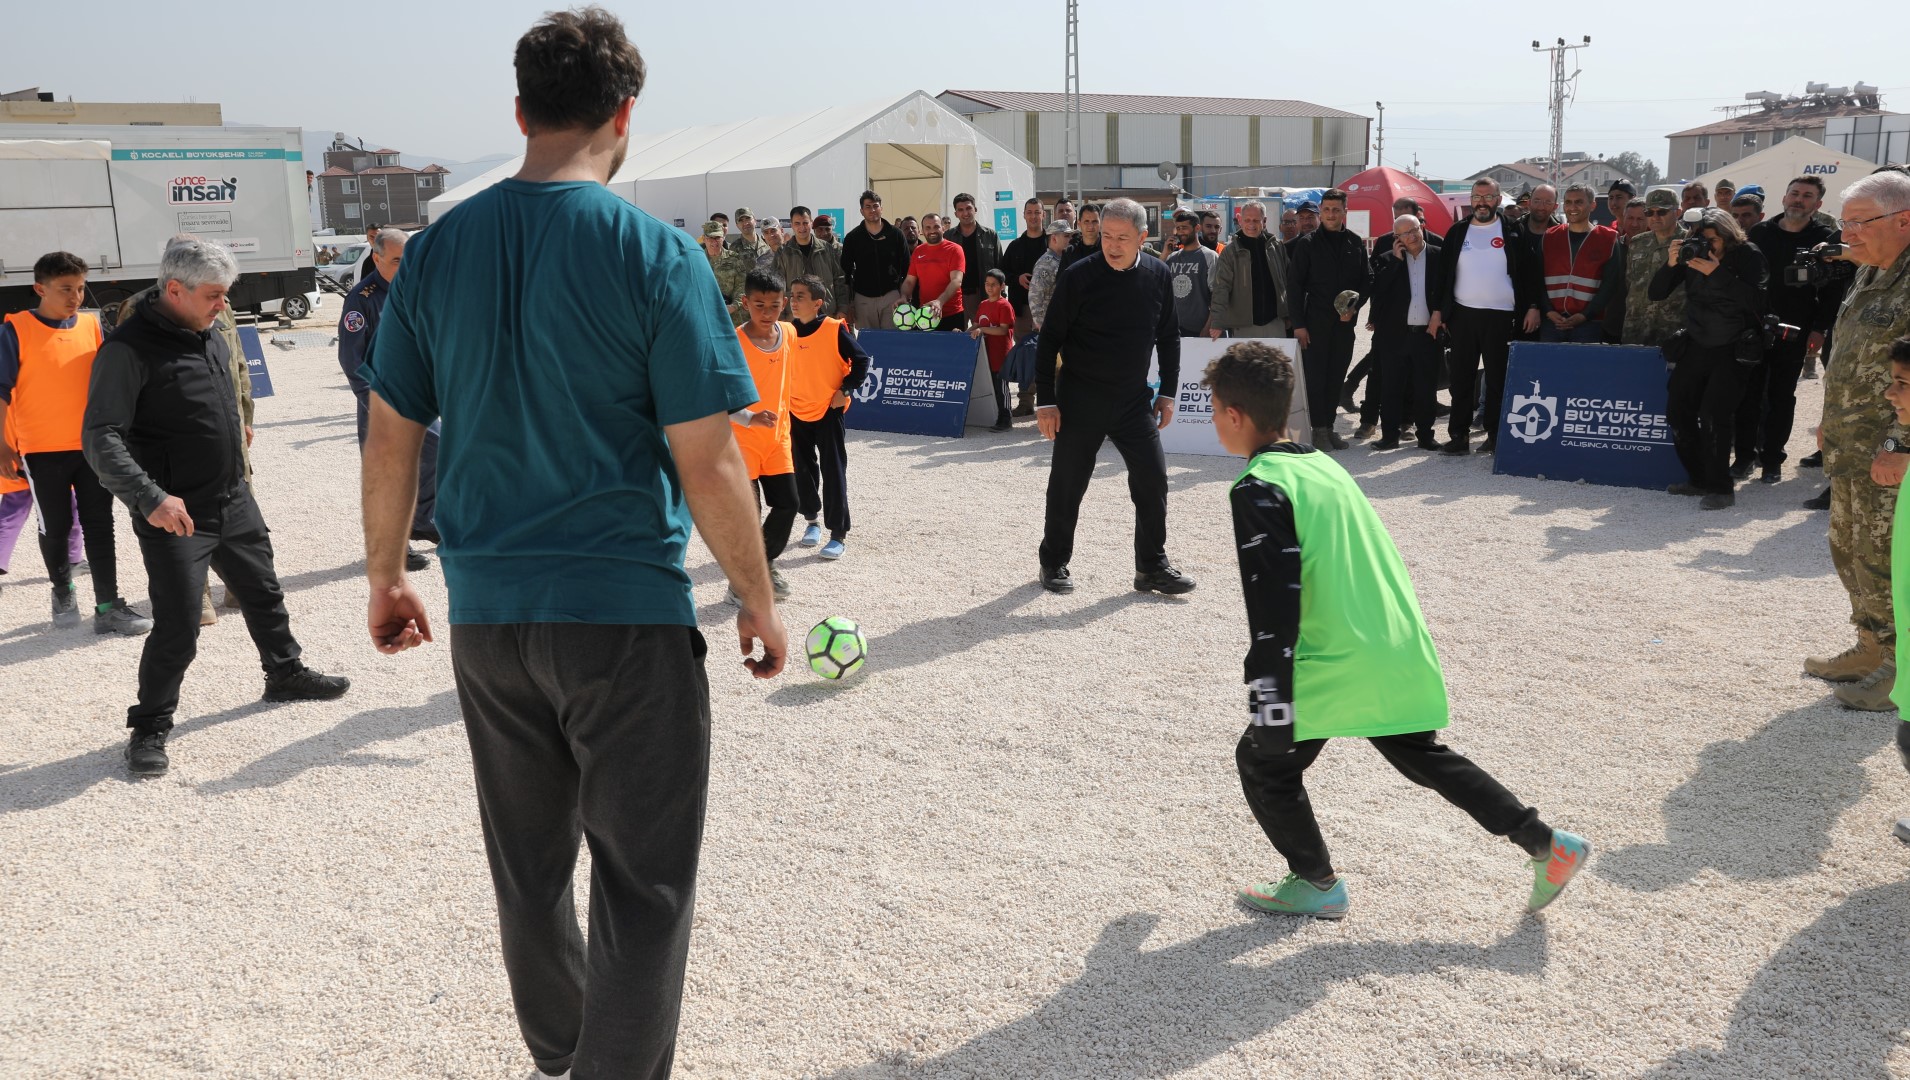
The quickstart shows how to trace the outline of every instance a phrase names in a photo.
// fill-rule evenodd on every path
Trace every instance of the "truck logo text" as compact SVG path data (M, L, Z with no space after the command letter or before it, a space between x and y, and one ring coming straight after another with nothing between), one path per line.
M236 204L237 177L226 178L197 176L182 176L171 179L168 186L170 205L200 204Z

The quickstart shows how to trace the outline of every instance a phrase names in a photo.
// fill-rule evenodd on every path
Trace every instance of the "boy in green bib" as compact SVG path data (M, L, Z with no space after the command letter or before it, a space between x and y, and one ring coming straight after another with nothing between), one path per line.
M1910 532L1910 500L1900 496L1897 500L1893 519L1891 548L1892 592L1895 626L1910 626L1910 579L1910 541L1905 540ZM1910 426L1910 335L1893 340L1889 349L1891 379L1885 391L1885 397L1894 409L1899 425ZM1910 770L1910 722L1903 722L1906 703L1910 703L1910 683L1899 679L1891 693L1891 700L1898 707L1900 718L1896 732L1896 743L1906 767ZM1910 845L1910 817L1896 822L1894 836Z
M1438 742L1434 732L1448 724L1448 707L1443 674L1403 562L1379 518L1352 478L1330 456L1288 438L1286 430L1294 382L1292 360L1264 342L1246 340L1232 346L1206 369L1215 425L1222 446L1251 460L1230 493L1251 641L1245 664L1251 720L1235 754L1249 808L1290 869L1283 881L1251 885L1238 892L1243 901L1261 911L1339 919L1348 911L1347 887L1334 871L1302 778L1331 737L1365 737L1405 777L1437 792L1495 835L1507 837L1530 854L1534 878L1527 908L1536 912L1554 899L1589 858L1590 844L1574 834L1552 828L1471 760Z

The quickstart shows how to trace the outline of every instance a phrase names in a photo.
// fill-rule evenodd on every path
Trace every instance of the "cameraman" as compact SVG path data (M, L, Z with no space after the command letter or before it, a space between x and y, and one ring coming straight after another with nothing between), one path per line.
M1734 487L1729 470L1734 421L1749 365L1757 363L1764 348L1762 321L1765 305L1766 266L1761 252L1747 241L1729 211L1711 208L1687 214L1687 235L1671 244L1666 263L1655 272L1648 288L1651 300L1664 300L1682 283L1686 290L1684 328L1664 350L1673 365L1669 379L1666 418L1672 429L1677 453L1690 478L1688 483L1670 485L1670 493L1702 496L1701 509L1716 510L1735 505Z
M1797 330L1782 332L1766 351L1765 363L1749 371L1744 397L1737 416L1735 478L1748 480L1754 459L1762 466L1761 482L1778 483L1794 421L1796 388L1807 355L1820 353L1849 275L1847 263L1815 259L1807 253L1820 245L1839 242L1839 233L1813 219L1822 203L1825 185L1816 175L1802 175L1790 181L1782 198L1783 214L1755 225L1746 236L1764 255L1770 276L1766 314Z
M1854 683L1837 689L1836 698L1850 708L1883 711L1893 708L1888 697L1894 685L1896 635L1892 605L1892 525L1897 496L1910 456L1896 441L1907 437L1881 393L1891 382L1889 343L1910 331L1910 174L1881 169L1845 189L1840 225L1850 260L1859 267L1835 321L1825 373L1822 437L1825 473L1831 484L1830 551L1841 581L1849 595L1859 642L1839 656L1806 660L1806 673L1831 681Z

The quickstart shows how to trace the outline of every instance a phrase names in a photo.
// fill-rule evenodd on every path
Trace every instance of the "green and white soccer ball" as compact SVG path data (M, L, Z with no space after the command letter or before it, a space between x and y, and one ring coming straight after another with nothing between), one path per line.
M926 307L918 307L904 303L897 306L892 317L893 324L900 330L931 330L939 327L940 317Z
M819 677L830 680L840 680L850 677L862 668L869 652L867 642L856 621L839 616L827 618L813 627L806 638L806 651L810 669Z

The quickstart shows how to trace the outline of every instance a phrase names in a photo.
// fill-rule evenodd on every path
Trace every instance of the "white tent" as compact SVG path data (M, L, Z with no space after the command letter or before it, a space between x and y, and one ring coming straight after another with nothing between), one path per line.
M1878 168L1874 163L1846 154L1836 152L1806 138L1794 137L1696 178L1710 190L1721 179L1729 179L1741 190L1752 183L1763 187L1766 217L1782 212L1781 198L1790 181L1799 175L1815 175L1825 184L1825 196L1821 211L1834 217L1840 213L1843 189Z
M836 216L838 236L857 221L858 194L867 187L883 194L885 218L948 211L956 193L973 193L985 225L1019 232L1021 202L1035 194L1033 168L928 94L918 90L899 99L830 106L804 112L632 136L625 163L611 181L610 190L666 222L692 228L713 213L747 206L760 216L783 216L795 204ZM428 211L434 222L453 206L517 170L521 157L431 200ZM1003 223L1002 210L1013 216Z

